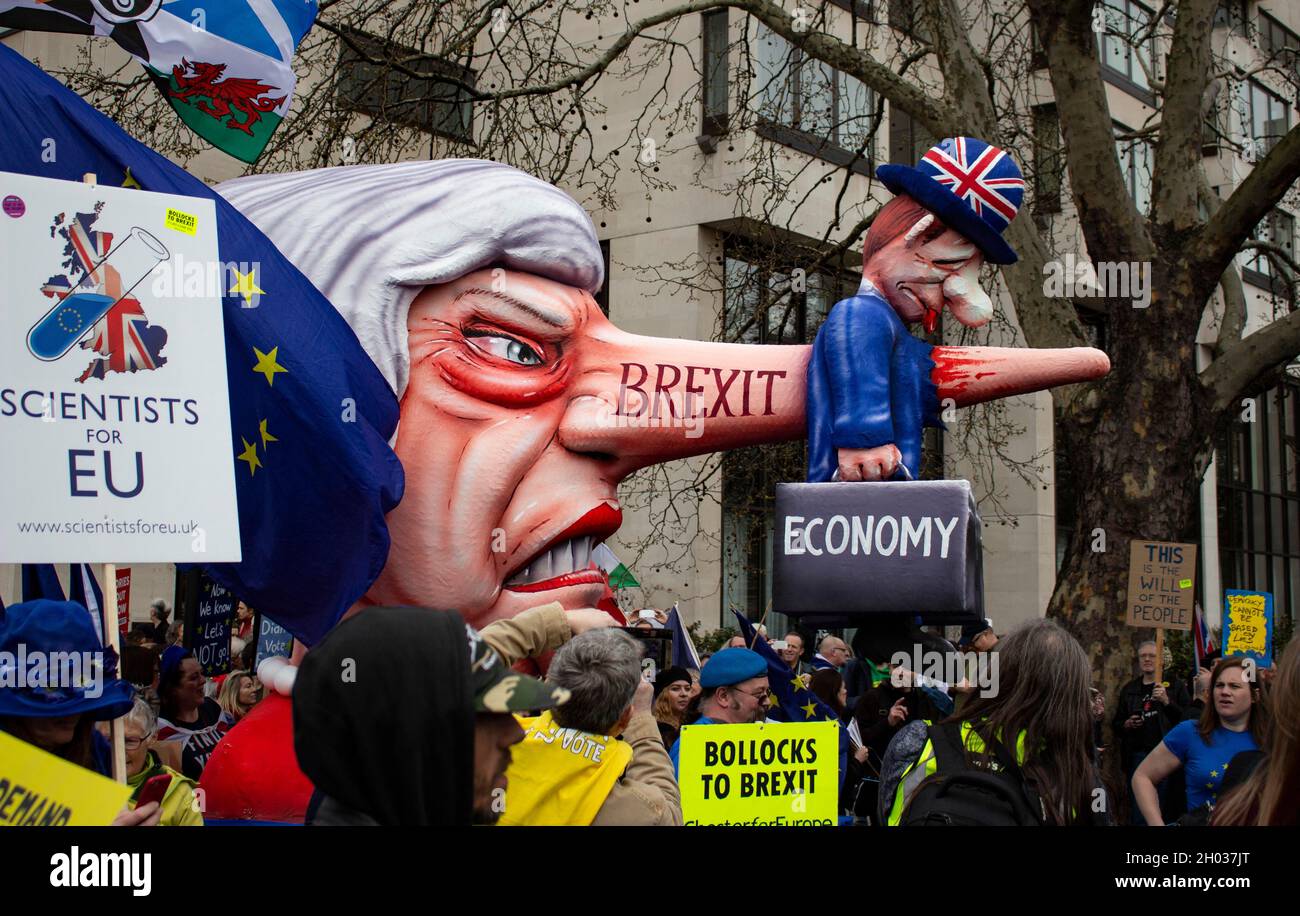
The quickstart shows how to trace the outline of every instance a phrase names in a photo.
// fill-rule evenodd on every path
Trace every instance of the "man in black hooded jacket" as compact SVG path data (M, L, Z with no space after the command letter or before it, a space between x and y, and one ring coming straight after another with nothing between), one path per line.
M316 788L306 821L313 825L464 825L493 822L502 811L511 747L524 736L512 713L551 708L567 700L567 693L508 667L522 656L539 656L589 628L614 624L603 612L588 609L567 612L554 603L474 631L457 613L419 608L369 608L337 625L302 661L293 688L294 745L300 767Z

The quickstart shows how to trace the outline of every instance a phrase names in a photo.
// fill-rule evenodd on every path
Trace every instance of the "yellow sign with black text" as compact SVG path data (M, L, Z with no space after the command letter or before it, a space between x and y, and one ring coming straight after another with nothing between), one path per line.
M126 803L131 791L130 787L64 760L0 731L0 826L105 826L110 824Z
M681 730L679 756L679 779L684 823L688 826L834 826L837 822L840 726L832 721L803 723L712 724L687 726Z

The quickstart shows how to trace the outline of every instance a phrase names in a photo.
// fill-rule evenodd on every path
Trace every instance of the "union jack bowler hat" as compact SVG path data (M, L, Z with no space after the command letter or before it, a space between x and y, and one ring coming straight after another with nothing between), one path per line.
M925 153L916 167L894 164L881 165L876 176L895 194L907 194L938 217L946 226L959 232L982 250L990 264L1011 264L1017 261L1017 254L1004 240L1002 234L1016 214L1023 200L1025 184L1020 168L1006 151L975 138L958 137L945 139Z

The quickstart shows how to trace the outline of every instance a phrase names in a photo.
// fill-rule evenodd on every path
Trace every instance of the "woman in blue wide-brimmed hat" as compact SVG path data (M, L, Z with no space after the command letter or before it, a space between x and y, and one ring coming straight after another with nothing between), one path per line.
M0 730L75 764L109 777L112 771L109 742L93 727L97 721L114 719L130 711L135 693L130 685L117 677L117 655L103 647L86 608L74 602L41 599L10 606L0 619Z

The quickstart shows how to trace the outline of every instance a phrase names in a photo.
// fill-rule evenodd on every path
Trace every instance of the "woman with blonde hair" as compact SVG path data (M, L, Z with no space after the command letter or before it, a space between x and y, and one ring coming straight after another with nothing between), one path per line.
M252 672L237 670L232 672L226 677L219 694L218 702L222 709L233 717L236 722L242 719L261 698L261 686Z
M651 711L658 724L660 734L666 748L671 746L678 738L686 710L694 694L694 683L689 671L678 666L674 666L661 671L655 679L655 692L656 698Z
M1213 826L1300 826L1300 641L1293 640L1282 655L1274 680L1268 687L1264 702L1270 715L1264 743L1264 754L1251 774L1236 788L1227 793L1215 810L1211 822ZM1240 754L1231 764L1241 766Z

